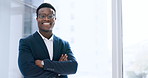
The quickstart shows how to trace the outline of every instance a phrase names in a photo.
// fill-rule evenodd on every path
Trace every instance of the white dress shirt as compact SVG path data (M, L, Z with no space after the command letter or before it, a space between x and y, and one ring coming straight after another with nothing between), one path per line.
M38 30L38 32L42 38L44 42L46 45L50 58L51 61L53 58L53 34L50 39L45 38Z
M44 41L44 43L45 43L48 50L50 56L50 60L54 59L53 58L53 34L50 39L45 38L39 31L38 32ZM44 61L42 61L41 64L44 65ZM60 74L57 75L60 76Z

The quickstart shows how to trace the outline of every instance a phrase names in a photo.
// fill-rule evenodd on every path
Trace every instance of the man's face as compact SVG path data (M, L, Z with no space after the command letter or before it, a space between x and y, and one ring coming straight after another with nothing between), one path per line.
M36 19L38 23L39 32L40 31L47 32L52 31L52 30L54 26L55 22L56 19L54 10L50 8L43 8L39 9L38 13L38 17Z

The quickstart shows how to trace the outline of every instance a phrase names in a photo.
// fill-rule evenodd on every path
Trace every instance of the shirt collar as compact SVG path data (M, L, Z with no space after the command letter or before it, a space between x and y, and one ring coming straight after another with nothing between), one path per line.
M42 38L44 40L48 40L52 41L53 39L53 34L50 39L45 38L39 31L37 31Z

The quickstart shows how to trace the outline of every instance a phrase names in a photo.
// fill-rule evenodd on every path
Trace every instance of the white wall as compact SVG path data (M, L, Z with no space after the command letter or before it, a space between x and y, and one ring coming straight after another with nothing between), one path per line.
M0 74L0 78L21 78L21 75L18 69L17 61L18 49L18 42L19 40L22 36L22 31L23 23L22 25L23 20L22 19L22 15L18 13L15 7L20 6L16 4L15 5L14 1L8 0L0 0L0 28L1 26L0 31L0 45L1 43L0 48L1 53L0 56L0 71L1 69ZM20 10L23 8L18 9Z
M1 59L0 64L0 78L8 78L8 71L9 67L8 69L9 65L8 67L9 63L9 49L10 49L9 45L10 41L9 43L10 35L10 1L8 0L0 0L0 28L1 26L0 31L0 37L1 35L0 40L0 53L1 51L0 57L0 61Z
M54 34L61 37L61 38L66 40L69 41L70 44L74 54L78 62L78 69L77 73L73 75L69 75L70 78L111 78L112 72L112 67L111 69L112 64L112 60L111 47L112 49L111 42L111 11L108 9L111 9L111 0L58 0L60 1L52 0L45 0L45 2L49 2L55 6L57 11L56 12L57 17L56 24L54 28Z

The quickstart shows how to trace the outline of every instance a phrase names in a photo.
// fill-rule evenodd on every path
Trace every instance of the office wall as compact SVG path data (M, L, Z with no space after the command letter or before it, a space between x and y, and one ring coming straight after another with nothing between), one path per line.
M17 65L16 61L17 63L17 56L18 50L17 52L18 40L21 36L22 38L22 20L16 20L18 19L22 19L22 15L16 14L18 12L15 12L16 6L20 6L19 5L15 5L11 0L1 0L0 3L0 22L1 26L0 31L0 45L1 43L0 48L1 52L0 57L1 61L0 66L0 78L19 78L21 77L17 75L17 76L13 77L14 74L11 73L14 72L15 74L19 74L20 72L18 70ZM20 7L19 11L21 9Z
M10 41L9 43L10 35L10 18L9 20L10 16L10 1L8 0L0 0L0 28L1 26L0 31L0 37L1 35L0 40L0 61L1 59L0 64L0 74L1 78L8 78L8 70L9 68L8 69L9 65L8 67L9 63L9 49L10 49L9 45Z

